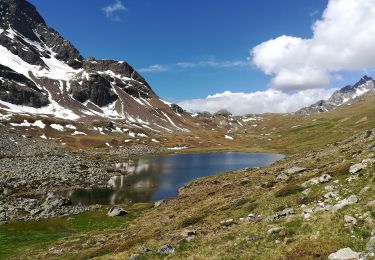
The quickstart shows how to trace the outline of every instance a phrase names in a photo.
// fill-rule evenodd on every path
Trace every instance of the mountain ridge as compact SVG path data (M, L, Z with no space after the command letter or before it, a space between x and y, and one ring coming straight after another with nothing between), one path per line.
M365 95L372 94L375 90L375 80L365 74L358 82L353 85L348 85L334 92L329 99L325 100L320 100L313 104L307 107L302 108L295 113L298 114L304 114L304 115L308 114L326 112L337 108L344 105L348 105L352 102L354 102Z
M184 111L172 109L170 105L163 102L152 89L145 79L128 63L112 60L97 60L93 58L84 59L78 49L53 29L47 26L46 22L33 5L25 0L0 0L0 13L2 17L0 21L0 63L3 67L0 76L0 109L12 113L45 114L60 118L75 120L121 120L125 123L146 126L158 131L172 130L185 131L195 125L194 119ZM16 73L21 81L13 80ZM8 78L11 73L13 78Z

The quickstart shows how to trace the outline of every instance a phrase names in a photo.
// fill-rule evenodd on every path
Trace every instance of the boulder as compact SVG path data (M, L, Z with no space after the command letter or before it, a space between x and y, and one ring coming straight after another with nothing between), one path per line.
M347 215L346 216L345 214L344 219L346 223L352 225L356 225L357 221L357 219L351 216Z
M114 206L110 208L107 214L108 216L112 217L117 216L121 216L127 214L127 213L128 212L123 209L116 206Z
M261 215L256 215L251 213L245 218L240 218L241 221L246 221L251 222L258 221L262 218Z
M320 183L324 183L328 182L333 178L328 174L323 174L320 178L319 176L319 181Z
M220 224L223 226L230 226L234 224L235 224L235 223L234 219L228 219L226 220L220 221Z
M295 214L294 210L291 208L287 208L281 211L277 212L274 218L275 220L276 218L276 220L289 215Z
M284 173L282 173L277 176L277 181L285 181L289 180L290 177L286 174Z
M170 254L175 252L175 251L174 247L168 244L166 245L164 245L160 247L157 251L157 253L162 254Z
M349 171L351 174L355 174L362 170L366 168L366 166L364 164L360 163L352 165L349 169Z
M352 250L349 248L344 248L342 249L341 249L336 252L329 255L328 259L333 260L359 260L361 256L361 254Z
M333 207L334 210L337 210L342 208L348 205L350 205L354 204L358 202L358 197L356 195L352 195L350 196L346 199L344 199L340 201L336 204Z

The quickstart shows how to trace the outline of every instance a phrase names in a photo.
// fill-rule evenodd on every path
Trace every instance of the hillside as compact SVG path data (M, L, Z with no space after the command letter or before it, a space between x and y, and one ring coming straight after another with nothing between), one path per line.
M234 139L222 148L229 150L255 150L261 147L263 151L276 151L289 154L286 158L268 167L235 171L197 180L179 190L179 197L166 201L156 208L149 204L124 205L130 214L115 220L105 217L106 209L99 208L73 218L52 219L39 221L36 229L31 228L30 234L46 228L55 230L56 226L63 226L75 232L65 236L56 231L46 233L47 237L55 234L57 237L48 242L38 237L41 248L36 248L32 242L21 247L23 252L49 258L67 258L84 259L96 256L100 259L125 259L135 254L142 259L177 258L214 259L223 258L252 259L325 259L332 253L342 248L349 247L355 251L365 253L369 259L374 252L372 232L374 225L373 198L374 184L372 166L375 160L373 156L375 117L375 96L367 96L362 101L327 112L305 116L297 115L262 115L262 119L258 121L259 127L249 124L231 133ZM21 236L23 224L16 222L0 228L7 234L17 229ZM170 245L175 253L161 254L156 251L163 245ZM93 221L90 227L85 225L77 226L82 219ZM356 164L357 171L350 167ZM102 228L95 227L100 223Z
M343 260L375 259L375 80L368 76L362 77L358 82L335 91L329 99L320 101L293 113L267 113L236 116L224 109L212 114L208 112L190 113L177 105L162 100L141 74L125 61L105 60L82 56L76 47L48 25L33 5L26 0L0 0L0 259L270 259L320 259ZM226 172L210 176L203 174L207 167L225 166L236 160L235 152L254 155L256 163L250 167L248 157L239 168L219 168ZM219 62L181 63L179 68L228 67L234 62ZM232 156L209 158L212 152L227 152ZM260 153L270 153L267 163L259 164ZM180 164L166 159L184 155L192 158L182 157ZM236 69L243 66L242 62L235 62ZM191 176L184 170L193 168Z
M173 107L159 99L144 78L127 63L122 61L108 60L85 59L74 46L53 29L49 27L32 4L24 0L0 0L0 13L4 15L0 21L0 108L6 116L14 114L47 115L53 118L84 122L101 121L120 121L122 126L130 128L135 126L157 132L174 131L187 131L195 125L191 116L175 106Z

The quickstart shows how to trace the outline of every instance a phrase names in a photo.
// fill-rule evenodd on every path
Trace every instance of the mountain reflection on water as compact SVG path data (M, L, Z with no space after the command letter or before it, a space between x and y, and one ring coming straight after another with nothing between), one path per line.
M240 169L250 167L255 167L268 165L284 157L283 155L275 154L253 153L226 152L228 153L211 153L179 154L165 155L145 157L136 159L130 159L114 164L117 173L121 175L110 178L108 184L112 188L108 189L74 190L68 194L74 204L81 204L85 205L100 204L105 205L123 203L149 202L176 196L178 189L188 183L195 179L227 171Z

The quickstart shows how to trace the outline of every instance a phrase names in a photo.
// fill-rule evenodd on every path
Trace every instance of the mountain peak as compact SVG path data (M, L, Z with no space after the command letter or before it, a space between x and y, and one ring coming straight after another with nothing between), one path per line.
M74 46L53 29L48 27L34 6L25 0L0 0L0 109L12 113L35 114L48 114L56 117L73 120L119 120L129 128L134 127L157 131L185 131L192 126L192 118L162 102L143 77L129 63L112 60L97 60L93 58L85 60Z
M373 81L373 78L366 75L365 75L353 86L358 86L362 85L367 82L369 81Z
M0 0L0 12L1 16L0 23L0 27L4 30L11 28L17 31L24 36L31 40L40 42L34 31L39 25L47 26L43 18L38 12L34 5L24 0Z
M344 87L339 90L335 91L332 95L328 100L322 100L315 103L308 107L303 108L295 113L302 114L309 114L319 112L323 112L331 110L336 108L345 104L349 104L357 99L362 96L375 92L375 81L370 76L364 75L358 82L353 85L349 85Z

